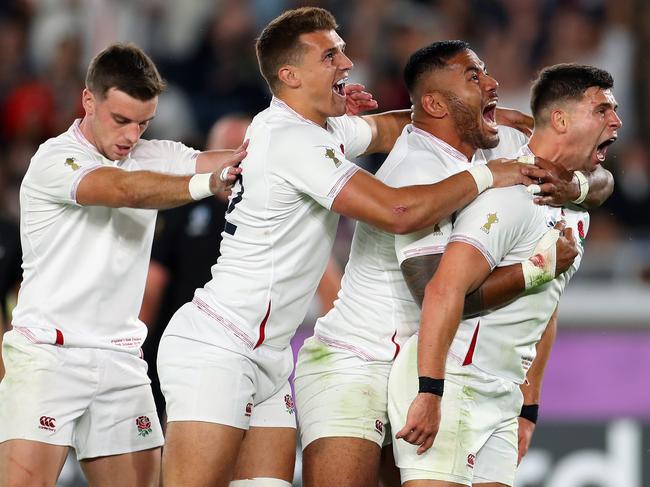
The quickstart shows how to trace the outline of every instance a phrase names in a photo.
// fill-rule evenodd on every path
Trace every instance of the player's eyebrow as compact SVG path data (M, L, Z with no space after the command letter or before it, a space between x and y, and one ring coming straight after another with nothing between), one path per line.
M111 112L111 116L117 121L121 123L139 123L137 124L149 122L155 118L155 116L153 116L145 120L138 122L140 121L135 121L117 113Z
M602 108L610 108L614 110L615 111L617 111L619 105L617 104L619 103L603 102L601 103L599 103L595 108L595 110L598 110Z

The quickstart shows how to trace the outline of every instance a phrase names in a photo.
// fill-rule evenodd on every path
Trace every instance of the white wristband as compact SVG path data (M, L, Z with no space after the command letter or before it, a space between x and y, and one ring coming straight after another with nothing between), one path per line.
M492 187L493 181L493 177L492 173L490 169L487 165L477 165L467 170L468 173L474 178L479 194L488 188Z
M581 204L585 200L587 195L589 191L589 183L587 178L582 171L574 171L574 178L580 189L580 193L579 197L572 201L573 203L577 204Z
M193 200L200 200L213 195L211 190L210 183L211 173L194 174L189 181L188 188L190 194Z
M527 290L555 279L556 265L556 242L560 235L559 229L551 229L545 233L536 245L532 256L527 260L522 262L522 270L525 283L525 289Z

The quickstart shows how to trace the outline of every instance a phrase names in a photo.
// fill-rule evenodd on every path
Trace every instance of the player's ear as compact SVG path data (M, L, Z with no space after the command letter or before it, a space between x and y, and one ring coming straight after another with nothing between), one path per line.
M96 105L96 97L88 88L84 88L82 92L82 105L86 114L89 115L93 115L95 111Z
M556 131L560 133L564 133L568 130L569 120L568 112L559 108L552 109L549 117L551 125Z
M420 97L420 100L422 107L427 114L434 118L443 118L448 115L449 111L448 107L447 100L440 92L436 91L425 93Z
M278 73L278 77L282 83L286 85L290 88L296 88L300 87L301 83L299 73L296 67L291 65L286 64L279 68Z

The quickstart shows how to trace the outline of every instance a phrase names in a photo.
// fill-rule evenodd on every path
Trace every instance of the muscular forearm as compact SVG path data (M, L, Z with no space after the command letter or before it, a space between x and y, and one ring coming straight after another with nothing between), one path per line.
M467 295L465 299L464 318L475 316L486 311L503 306L521 295L525 290L525 283L521 263L508 266L500 267L493 270L486 280L475 290Z
M115 200L105 205L112 207L124 207L150 209L166 209L189 203L193 200L188 189L191 176L172 176L146 171L126 172L115 180Z
M446 357L457 330L461 317L464 293L456 289L451 289L439 280L434 280L427 288L422 313L418 344L418 375L436 378L444 378Z
M189 188L189 183L192 176L178 176L146 171L125 171L120 169L107 167L95 170L83 177L77 190L77 202L84 206L104 206L112 208L122 207L148 209L164 209L179 206L193 201ZM210 192L215 193L225 188L225 183L221 182L215 173L208 176L199 176L208 180L198 181L204 192ZM209 182L209 190L205 187Z

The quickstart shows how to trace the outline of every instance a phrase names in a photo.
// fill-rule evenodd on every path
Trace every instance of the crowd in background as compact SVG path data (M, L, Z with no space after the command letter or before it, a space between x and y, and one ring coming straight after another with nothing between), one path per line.
M144 138L170 138L203 149L207 132L215 120L228 113L254 114L268 106L270 96L256 65L254 40L264 24L287 8L313 3L333 11L339 22L341 35L347 43L347 53L355 64L351 79L365 84L385 110L408 107L410 103L402 81L402 69L410 53L433 40L456 38L468 40L500 84L500 104L528 112L529 84L541 66L563 62L581 62L595 65L613 73L623 126L620 140L609 152L607 166L617 179L615 193L604 207L593 213L589 240L610 249L630 241L638 248L648 248L650 223L645 213L650 204L650 122L650 71L644 60L650 36L650 3L640 0L321 0L312 2L284 0L42 0L9 0L0 4L0 215L18 221L18 186L39 143L66 130L74 119L82 115L80 94L84 84L85 67L92 56L112 41L134 41L153 57L170 87L161 98L158 113ZM650 256L641 249L645 263L632 270L639 280L650 279ZM372 170L382 161L370 160L363 163Z

